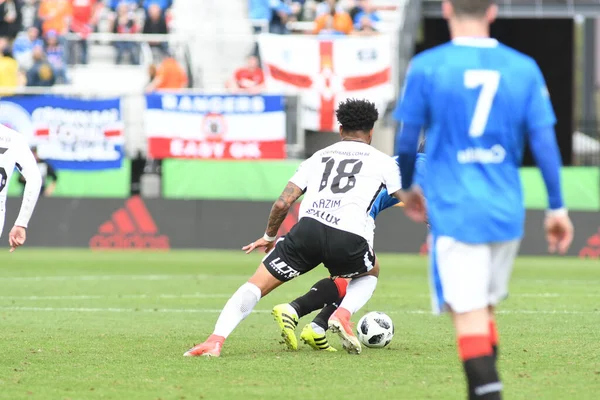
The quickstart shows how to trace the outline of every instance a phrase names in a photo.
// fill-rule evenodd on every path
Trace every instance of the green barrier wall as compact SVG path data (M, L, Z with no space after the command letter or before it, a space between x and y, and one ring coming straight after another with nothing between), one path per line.
M58 170L58 183L54 196L58 197L107 198L123 198L128 197L130 193L131 167L129 160L124 160L122 169L98 171L76 171ZM18 181L19 173L15 171L12 177L8 193L9 196L21 196L23 188Z
M166 160L163 163L163 193L166 198L183 199L219 199L242 200L274 200L279 196L287 181L294 173L299 163L298 161L230 161ZM600 210L600 169L591 167L569 167L562 170L563 184L567 206L573 210ZM545 187L539 171L535 168L522 168L521 173L525 194L526 207L530 209L544 209L548 206Z

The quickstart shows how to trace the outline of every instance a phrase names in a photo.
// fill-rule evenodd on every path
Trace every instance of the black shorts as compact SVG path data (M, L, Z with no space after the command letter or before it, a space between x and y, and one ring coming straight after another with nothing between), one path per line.
M286 236L279 238L274 249L263 259L263 263L271 274L279 280L284 282L310 271L323 262L332 277L352 277L369 271L375 266L375 256L366 239L358 235L327 226L311 218L305 217L300 220L290 231Z

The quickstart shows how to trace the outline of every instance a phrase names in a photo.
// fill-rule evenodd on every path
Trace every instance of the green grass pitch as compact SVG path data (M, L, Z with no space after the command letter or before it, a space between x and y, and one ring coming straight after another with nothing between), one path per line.
M357 321L364 312L375 310L387 312L395 322L396 335L388 349L365 349L359 357L343 353L318 353L305 346L295 353L285 350L269 313L272 306L303 294L315 281L327 275L322 267L280 288L257 304L257 311L247 318L229 338L220 359L184 358L182 353L208 336L225 301L255 270L261 255L246 256L240 252L98 253L83 251L24 250L0 255L0 399L331 399L465 399L464 383L449 319L429 314L427 261L424 257L400 255L380 255L382 271L374 297L353 320ZM499 320L501 337L500 364L506 399L598 399L600 391L600 262L565 258L519 258L511 285L511 297L502 304ZM298 331L310 318L304 317Z

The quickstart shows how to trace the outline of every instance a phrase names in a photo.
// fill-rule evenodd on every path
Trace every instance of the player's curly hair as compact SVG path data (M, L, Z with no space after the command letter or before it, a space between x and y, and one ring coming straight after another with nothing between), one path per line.
M347 99L339 104L336 114L338 120L343 130L348 133L361 131L367 133L373 129L375 123L378 119L378 112L374 104L368 100L360 99Z

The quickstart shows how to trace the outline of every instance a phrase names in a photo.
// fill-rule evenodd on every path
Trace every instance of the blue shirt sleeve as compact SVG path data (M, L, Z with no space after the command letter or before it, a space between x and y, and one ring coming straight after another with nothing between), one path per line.
M417 157L417 150L421 127L420 125L406 124L400 124L396 145L398 159L398 163L400 168L402 188L407 190L412 185L416 159Z
M424 182L425 184L426 162L426 155L423 153L418 153L417 156L415 165L414 182L421 187L423 191L425 191Z
M547 88L542 74L536 63L532 61L533 65L533 74L526 117L526 124L529 143L532 153L541 172L547 189L549 201L549 209L555 209L562 208L564 204L562 196L560 172L561 166L561 161L559 149L556 140L554 126L556 122L556 118L552 106Z
M406 124L417 125L420 127L426 125L428 117L428 109L426 91L426 81L427 75L425 69L417 64L413 61L407 73L401 95L394 112L394 118L399 122Z
M548 194L549 209L558 209L564 207L563 197L562 197L560 172L561 168L561 161L559 149L556 140L555 132L553 127L540 127L529 132L529 142L532 153L540 170L546 186Z
M386 209L394 206L399 203L399 200L389 195L386 189L383 189L379 194L375 201L371 210L370 215L373 219L376 219L377 215Z
M526 126L529 133L541 127L553 127L556 123L556 119L550 99L549 93L541 71L536 63L532 60L532 64L533 75L529 93L529 99L527 107L526 122Z

